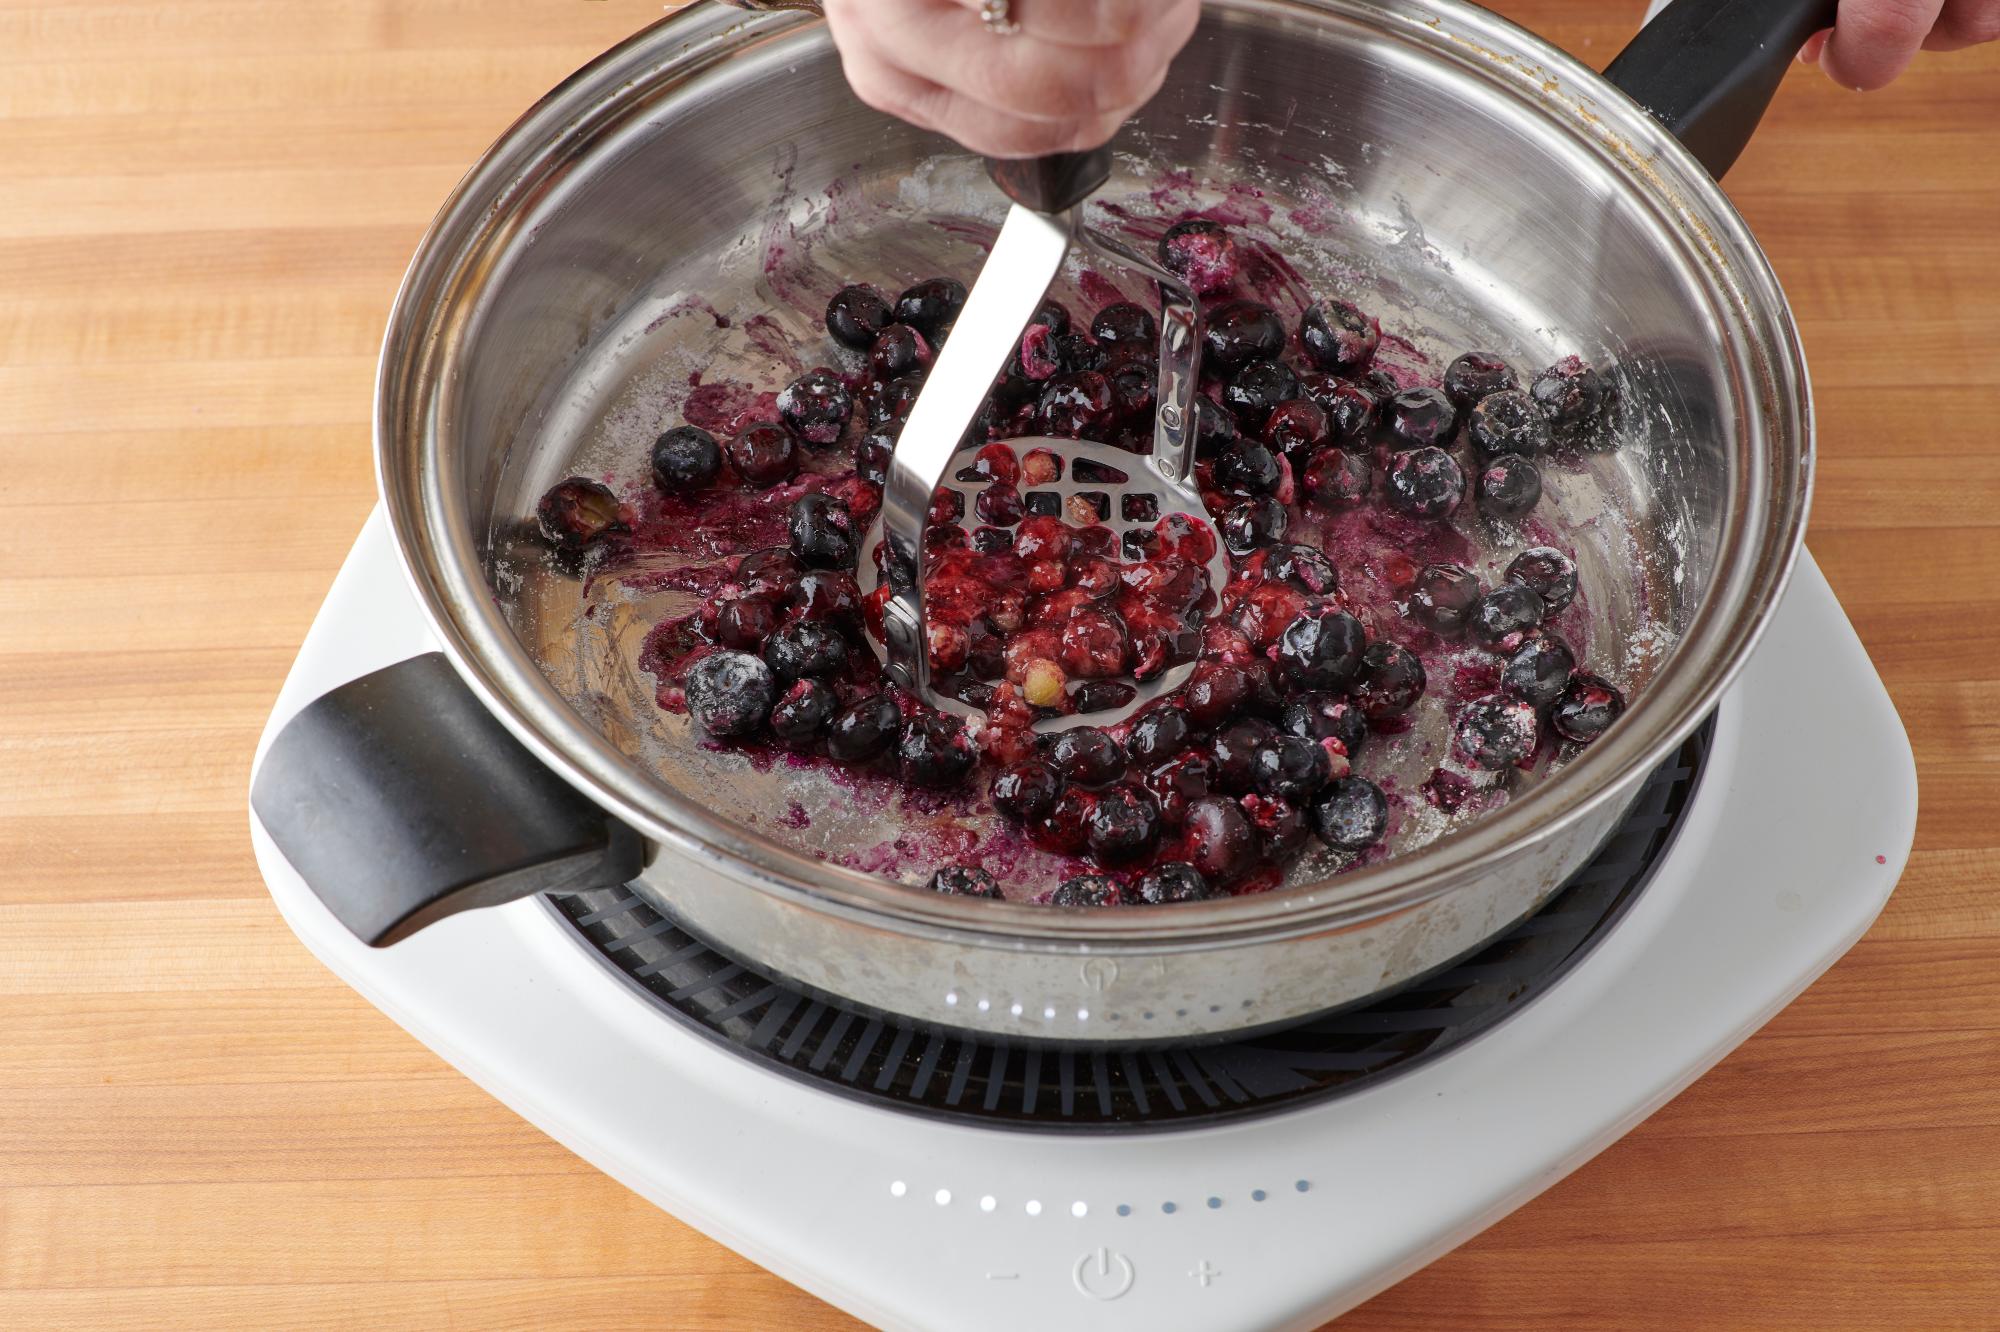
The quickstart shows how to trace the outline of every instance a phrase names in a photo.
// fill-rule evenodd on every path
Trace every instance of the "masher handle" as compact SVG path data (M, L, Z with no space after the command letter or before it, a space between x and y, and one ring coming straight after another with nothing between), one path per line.
M1021 159L986 159L989 176L1010 199L1043 214L1063 213L1081 203L1108 181L1112 167L1112 152L1109 143L1089 150Z

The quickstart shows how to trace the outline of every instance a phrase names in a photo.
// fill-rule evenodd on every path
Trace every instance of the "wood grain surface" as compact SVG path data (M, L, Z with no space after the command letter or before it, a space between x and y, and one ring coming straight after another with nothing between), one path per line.
M546 87L661 11L635 0L0 0L0 1326L11 1328L852 1328L853 1322L644 1204L500 1107L326 972L279 922L246 845L245 787L253 742L293 653L373 499L367 419L374 348L397 280L432 210L482 148ZM1922 61L1889 92L1856 97L1799 68L1728 185L1773 258L1800 316L1818 387L1823 453L1810 543L1890 686L1917 747L1924 805L1914 860L1885 915L1849 958L1740 1051L1628 1138L1514 1216L1342 1322L1355 1329L2000 1327L2000 433L2000 48ZM1636 21L1637 1L1519 0L1505 10L1600 66Z

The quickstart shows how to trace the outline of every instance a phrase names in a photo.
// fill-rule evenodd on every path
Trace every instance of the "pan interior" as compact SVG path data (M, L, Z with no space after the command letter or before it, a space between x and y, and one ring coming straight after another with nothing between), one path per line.
M883 781L704 745L684 718L661 711L638 653L651 626L692 609L695 594L662 588L660 561L643 559L581 583L552 569L521 536L537 496L567 474L591 475L627 492L646 486L646 447L702 394L753 397L816 365L855 368L819 324L828 296L850 281L893 291L935 273L971 282L1004 204L973 158L856 103L821 28L783 30L603 121L571 147L487 273L452 396L464 496L495 598L528 653L574 710L662 788L733 824L738 835L917 884L940 862L976 854L1031 892L1048 886L1056 863L1006 837L968 803L905 798ZM1291 321L1309 293L1352 298L1407 343L1383 347L1389 363L1431 383L1460 350L1497 350L1525 377L1568 354L1614 370L1621 448L1548 469L1540 516L1580 564L1580 660L1642 696L1703 599L1721 547L1740 426L1724 328L1692 247L1596 150L1475 57L1448 61L1383 28L1280 4L1210 8L1164 91L1120 137L1118 172L1090 208L1094 223L1144 247L1186 212L1205 211L1289 261L1262 292ZM1428 696L1408 733L1368 750L1356 768L1389 788L1397 809L1388 850L1404 854L1448 834L1476 813L1440 814L1417 791L1449 746L1444 704ZM1083 317L1119 293L1145 300L1139 279L1072 263L1051 293ZM1489 529L1466 503L1457 519L1487 584L1532 535ZM1341 563L1349 587L1381 579L1394 551L1380 548ZM1292 865L1290 884L1323 880L1340 862L1316 847ZM1515 780L1512 801L1549 779L1546 769Z

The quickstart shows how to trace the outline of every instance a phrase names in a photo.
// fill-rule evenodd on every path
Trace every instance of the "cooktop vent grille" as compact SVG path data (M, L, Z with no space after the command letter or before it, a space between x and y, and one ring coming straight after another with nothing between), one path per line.
M1353 1092L1437 1058L1498 1025L1556 983L1619 921L1664 860L1699 781L1715 725L1713 717L1649 778L1632 811L1596 856L1534 915L1447 967L1361 1007L1204 1045L1067 1050L936 1028L848 1007L831 998L810 995L717 952L625 888L549 897L553 910L593 953L674 1019L735 1053L811 1086L896 1110L1008 1129L1069 1132L1181 1129L1291 1109Z

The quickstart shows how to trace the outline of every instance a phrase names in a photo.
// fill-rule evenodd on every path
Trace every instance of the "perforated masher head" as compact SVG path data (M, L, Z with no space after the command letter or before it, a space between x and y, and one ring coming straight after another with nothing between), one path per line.
M1182 280L1128 246L1083 225L1080 204L1057 216L1018 206L1013 209L897 441L891 458L882 510L863 545L858 582L867 595L887 576L891 588L883 605L883 640L873 642L893 679L937 708L973 722L986 716L976 697L940 687L926 646L922 561L916 557L939 490L953 493L954 520L972 538L978 493L988 480L972 467L985 442L962 443L968 426L1020 340L1071 246L1147 276L1160 292L1157 404L1150 455L1090 440L1037 436L1004 440L1023 456L1044 449L1060 461L1057 479L1021 484L1029 512L1052 512L1073 523L1101 525L1113 532L1112 549L1125 558L1137 558L1162 520L1177 516L1208 534L1208 587L1218 596L1231 575L1223 543L1192 484L1202 320L1197 296ZM1068 680L1069 709L1041 714L1032 726L1038 732L1117 723L1185 683L1195 664L1191 653L1148 679ZM1078 707L1080 691L1093 710Z

